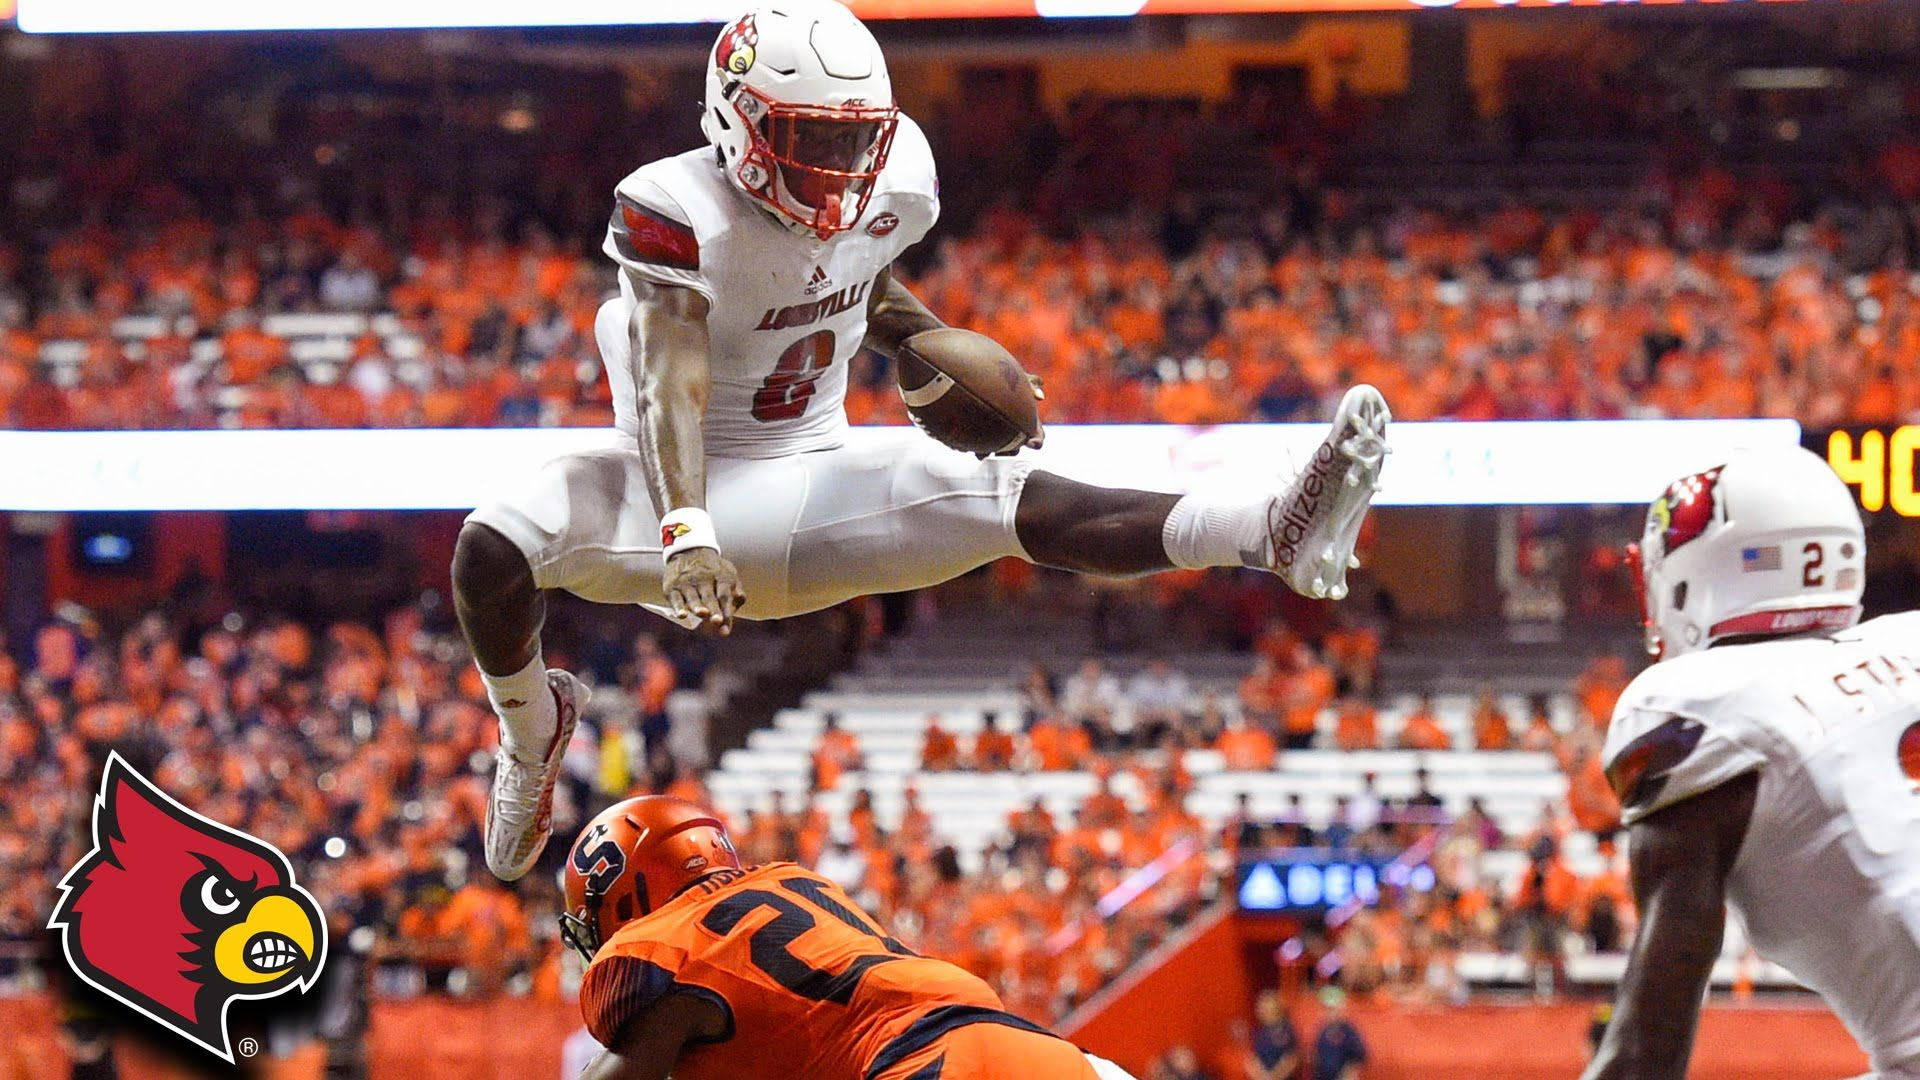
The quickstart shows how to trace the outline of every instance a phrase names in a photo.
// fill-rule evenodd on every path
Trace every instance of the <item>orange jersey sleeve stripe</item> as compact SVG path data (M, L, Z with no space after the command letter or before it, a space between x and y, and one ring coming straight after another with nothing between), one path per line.
M702 997L716 1004L727 1015L725 1033L711 1041L719 1042L731 1038L734 1032L734 1014L731 1006L722 995L710 989L681 983L666 969L648 961L625 955L611 955L590 966L581 985L580 1000L583 1016L590 1034L603 1045L610 1045L623 1027L667 996L684 993Z

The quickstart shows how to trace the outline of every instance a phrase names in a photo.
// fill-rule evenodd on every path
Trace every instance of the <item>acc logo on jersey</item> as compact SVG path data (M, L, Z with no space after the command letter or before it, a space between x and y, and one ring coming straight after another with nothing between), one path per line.
M1651 508L1652 522L1661 534L1663 555L1702 535L1712 522L1715 508L1716 490L1721 468L1716 468L1675 481Z
M1916 722L1903 731L1898 744L1898 756L1901 769L1912 783L1916 794L1920 794L1920 722Z
M900 223L900 219L897 215L890 212L883 212L875 217L866 228L867 233L874 237L885 237L894 231Z
M748 72L755 62L757 54L757 31L753 13L741 17L720 39L716 46L715 64L732 75L741 76Z
M326 957L327 925L312 894L296 884L287 856L267 843L195 813L160 790L115 753L109 757L92 817L93 848L65 875L49 928L58 930L69 963L82 980L231 1063L235 1059L225 1019L234 1000L268 998L298 987L304 991L317 981Z

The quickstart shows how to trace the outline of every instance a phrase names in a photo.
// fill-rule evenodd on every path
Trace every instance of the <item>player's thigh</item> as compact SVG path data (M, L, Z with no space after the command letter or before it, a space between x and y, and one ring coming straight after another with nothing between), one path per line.
M820 608L855 596L931 586L1006 555L1026 557L1014 531L1014 512L1030 463L1020 457L979 459L946 448L914 430L904 428L875 442L799 457L807 465L807 493L793 532L788 583L796 608Z
M565 455L550 462L516 493L474 511L467 520L491 527L512 542L528 560L536 585L544 589L560 589L602 603L661 603L661 550L658 521L647 496L638 452L610 449Z
M958 1028L888 1071L878 1080L1099 1080L1100 1075L1084 1053L1070 1043L1048 1034L991 1023L977 1023Z

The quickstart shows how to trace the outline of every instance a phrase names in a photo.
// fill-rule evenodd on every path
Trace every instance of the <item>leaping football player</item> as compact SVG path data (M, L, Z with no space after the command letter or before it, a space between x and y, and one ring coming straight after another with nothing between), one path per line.
M1867 1052L1879 1080L1920 1080L1920 612L1897 613L1858 624L1865 562L1864 532L1849 490L1823 460L1802 449L1739 453L1722 466L1677 480L1652 506L1640 546L1649 647L1664 658L1637 677L1619 701L1603 753L1628 826L1632 882L1642 919L1613 1015L1586 1080L1678 1080L1685 1077L1704 992L1721 949L1726 906L1736 908L1757 951L1818 991Z
M1006 555L1093 575L1133 575L1176 567L1263 567L1303 594L1338 598L1384 460L1388 408L1372 386L1348 390L1325 441L1298 475L1237 499L1102 488L1063 478L1019 456L968 457L904 427L894 437L850 447L844 405L848 362L863 345L891 358L909 337L944 324L890 275L890 263L936 222L938 203L933 159L922 131L898 110L879 44L847 9L831 0L794 0L746 14L723 29L709 57L702 127L710 145L640 167L619 184L604 250L619 265L620 294L600 308L595 329L625 446L557 458L526 492L475 511L460 533L452 569L457 611L503 729L485 827L485 857L494 874L511 881L532 868L549 836L552 787L587 689L570 673L545 668L540 642L545 590L563 589L595 602L644 605L683 624L724 634L736 618L775 619L823 608L857 596L931 586Z
M569 851L563 878L562 937L589 961L579 998L587 1029L606 1049L582 1075L588 1080L761 1080L1132 1080L1120 1067L1084 1052L1036 1025L1010 1014L987 983L949 962L920 956L891 936L834 882L789 862L743 869L721 821L695 803L649 795L614 804L589 823Z

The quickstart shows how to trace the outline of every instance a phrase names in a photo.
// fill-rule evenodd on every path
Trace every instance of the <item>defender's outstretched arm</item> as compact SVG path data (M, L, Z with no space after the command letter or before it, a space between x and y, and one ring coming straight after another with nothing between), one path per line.
M1684 1080L1707 982L1721 947L1724 928L1726 883L1751 819L1759 781L1758 773L1750 773L1660 810L1633 826L1629 838L1633 887L1641 919L1610 1027L1583 1080Z

